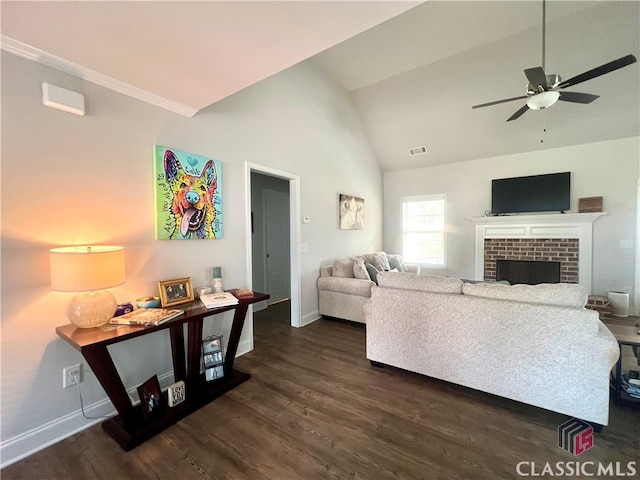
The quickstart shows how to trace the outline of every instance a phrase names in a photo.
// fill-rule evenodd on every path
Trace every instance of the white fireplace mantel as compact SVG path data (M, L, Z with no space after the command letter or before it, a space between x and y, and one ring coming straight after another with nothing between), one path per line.
M549 214L529 215L494 216L474 218L470 219L476 224L475 259L475 273L476 279L484 279L484 240L490 238L577 238L579 242L579 282L591 294L592 278L592 249L593 223L600 217L607 214L603 212L589 213Z

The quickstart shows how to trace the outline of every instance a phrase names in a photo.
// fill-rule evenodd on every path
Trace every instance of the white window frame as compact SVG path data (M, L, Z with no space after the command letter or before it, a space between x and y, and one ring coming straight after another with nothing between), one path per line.
M428 195L401 197L401 215L402 253L403 261L410 263L418 263L421 267L433 269L447 269L447 237L446 233L447 219L447 198L446 194L434 194ZM442 263L429 263L416 259L412 259L405 254L404 239L405 233L411 233L416 231L405 230L405 220L404 207L406 203L429 202L443 201L443 220L441 229L428 231L430 233L442 233Z

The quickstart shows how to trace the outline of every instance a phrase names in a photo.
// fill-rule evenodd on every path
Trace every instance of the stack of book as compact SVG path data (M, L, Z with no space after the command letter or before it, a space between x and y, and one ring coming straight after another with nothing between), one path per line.
M636 379L627 378L626 376L622 376L622 387L625 392L631 397L640 399L640 380Z
M239 299L249 299L254 297L254 292L248 289L238 288L236 289L229 290L233 295Z
M159 325L179 316L185 313L183 310L175 309L151 308L141 308L113 318L108 322L113 325L146 326L154 326Z
M218 293L206 294L200 296L200 300L206 308L214 308L226 306L235 305L239 303L239 300L232 294L228 292L222 292Z

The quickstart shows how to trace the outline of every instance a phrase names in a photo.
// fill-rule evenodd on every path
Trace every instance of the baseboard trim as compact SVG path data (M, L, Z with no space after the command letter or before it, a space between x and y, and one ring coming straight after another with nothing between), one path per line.
M89 405L85 405L84 412L89 417L98 417L89 419L84 417L81 408L59 418L8 439L0 442L0 469L10 465L88 428L116 414L115 409L108 397ZM173 370L159 376L159 381L162 388L166 388L173 380ZM128 389L128 394L134 403L139 403L137 391L137 386ZM78 386L82 393L82 385ZM77 402L80 403L80 397Z
M253 350L253 343L252 339L250 339L239 342L236 357L246 354Z
M301 319L301 323L300 327L303 327L308 325L320 319L321 317L318 310L315 310L311 312L303 315Z
M90 417L99 417L89 419L84 417L81 408L59 418L11 438L0 442L0 469L8 466L60 441L95 425L116 414L115 409L108 397L89 405L85 405L84 410L85 414ZM157 376L162 389L167 388L173 381L173 370ZM250 338L239 343L237 356L244 355L252 350L252 342ZM128 389L128 393L134 404L139 403L137 391L137 386Z

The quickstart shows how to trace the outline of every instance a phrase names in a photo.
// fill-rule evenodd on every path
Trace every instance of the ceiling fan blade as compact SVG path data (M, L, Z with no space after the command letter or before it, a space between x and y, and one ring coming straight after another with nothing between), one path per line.
M472 109L480 108L495 105L512 101L524 99L529 97L526 95L522 96L521 96L500 100L486 103L472 106Z
M611 72L634 63L637 61L635 56L631 54L608 63L602 65L567 80L561 83L557 88L564 88L569 87Z
M599 96L585 93L571 92L564 92L560 92L559 100L576 103L584 104L588 104L599 98Z
M525 104L524 106L517 111L510 117L506 120L508 121L506 122L514 120L518 118L524 114L528 109L529 111L529 107Z
M533 68L525 69L524 72L531 85L538 91L538 87L541 86L546 92L547 88L547 82L546 75L542 67L537 67Z

